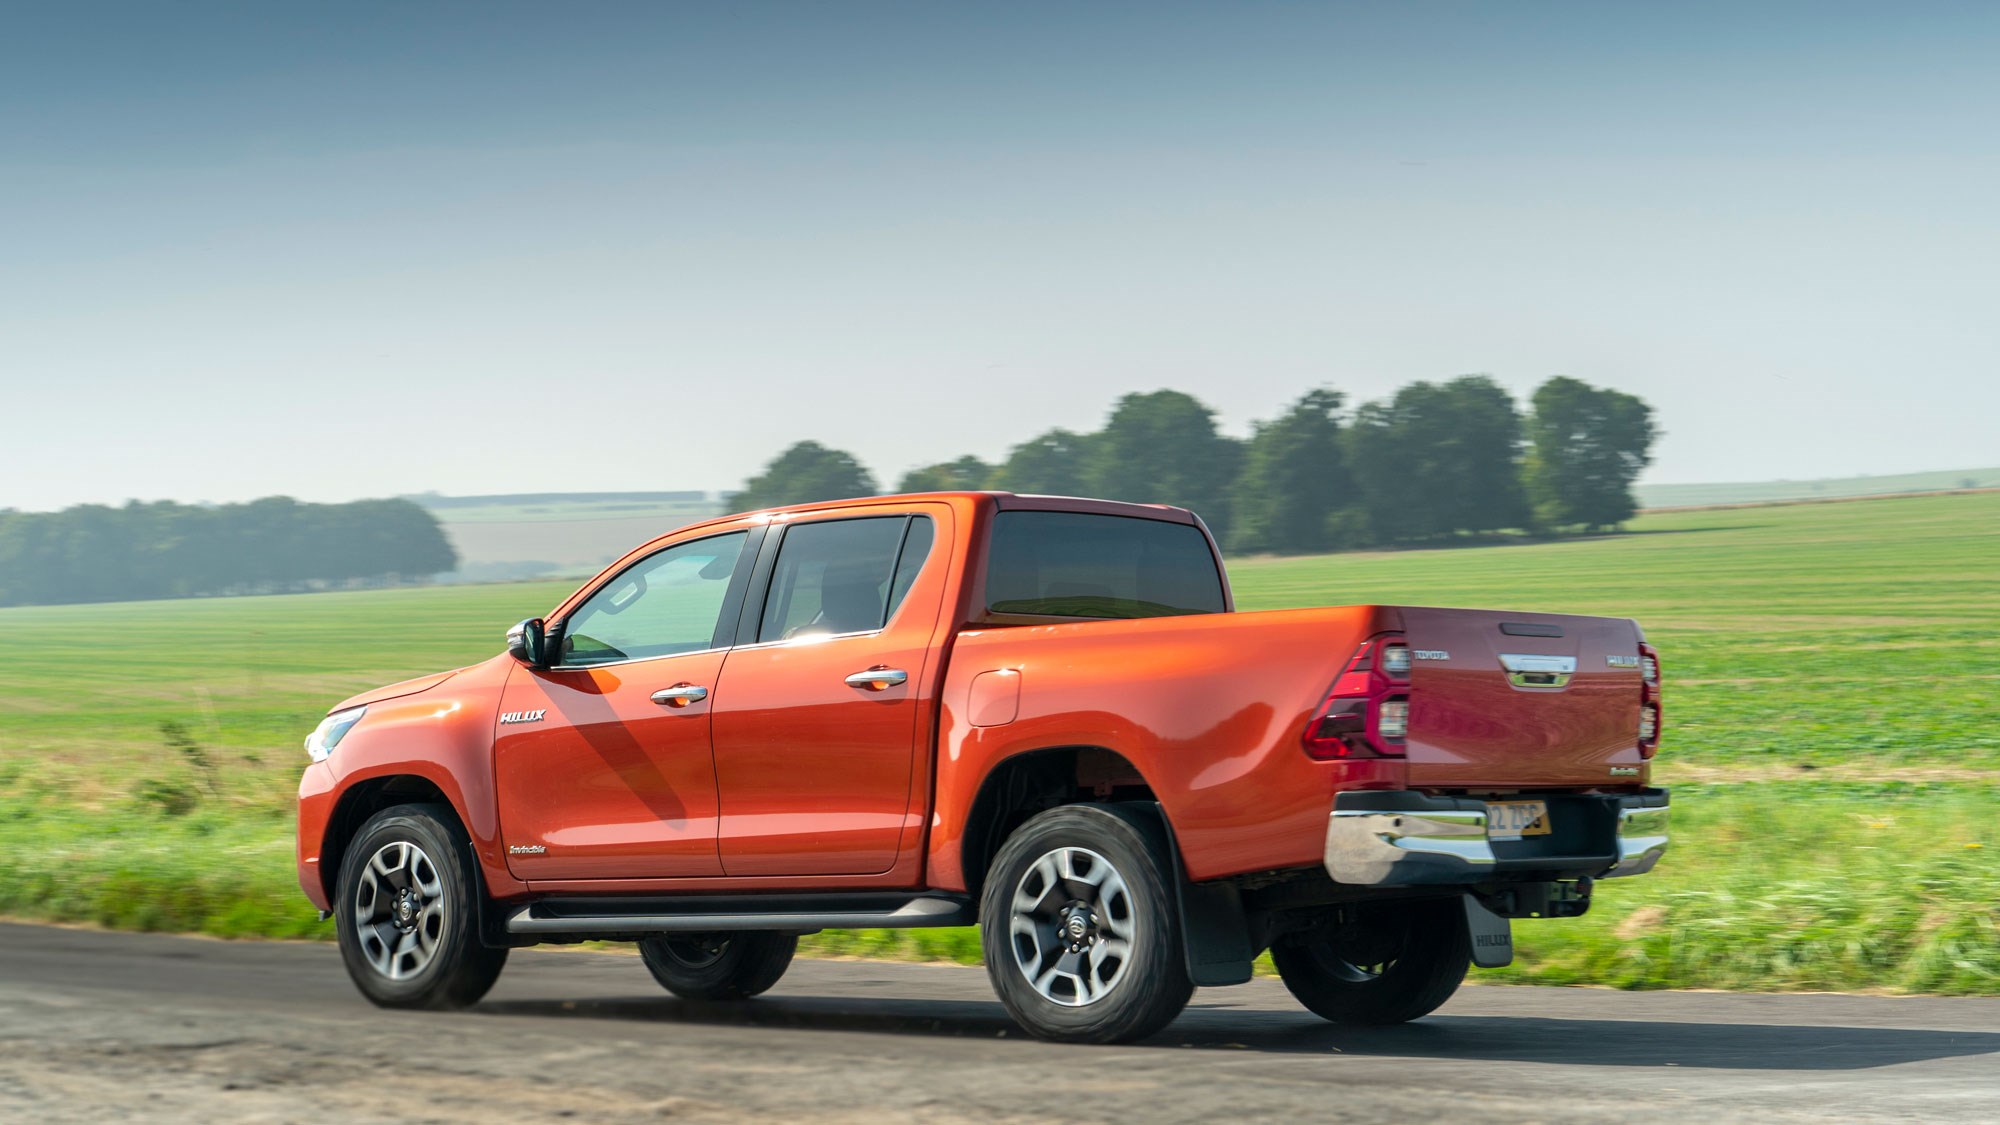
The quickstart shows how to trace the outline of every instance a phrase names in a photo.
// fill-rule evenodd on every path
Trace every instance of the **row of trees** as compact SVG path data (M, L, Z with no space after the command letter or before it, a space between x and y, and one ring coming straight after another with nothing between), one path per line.
M457 556L433 515L408 500L374 500L340 504L307 504L280 496L247 503L214 507L132 502L122 507L85 505L50 513L0 512L0 605L47 604L307 590L424 579L457 568Z
M1649 405L1633 395L1559 376L1537 388L1525 415L1507 391L1487 376L1468 376L1440 383L1417 382L1349 412L1342 392L1328 388L1311 389L1278 418L1257 423L1247 442L1218 432L1213 410L1186 393L1164 390L1122 397L1102 429L1090 434L1056 428L1013 448L999 465L970 456L910 471L898 482L898 492L987 488L1176 504L1197 510L1231 551L1301 553L1376 545L1432 542L1463 534L1521 531L1544 534L1615 527L1636 512L1632 483L1648 463L1657 432ZM874 494L876 480L852 455L808 440L786 450L736 496L734 506L745 509Z

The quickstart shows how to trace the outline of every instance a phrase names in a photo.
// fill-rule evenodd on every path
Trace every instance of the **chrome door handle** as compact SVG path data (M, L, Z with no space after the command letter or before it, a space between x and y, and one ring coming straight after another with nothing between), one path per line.
M883 667L875 667L846 676L844 681L848 686L875 691L882 691L895 686L899 686L907 682L908 676L905 671Z
M705 687L683 683L654 692L650 699L657 704L673 707L682 707L707 699L708 691Z

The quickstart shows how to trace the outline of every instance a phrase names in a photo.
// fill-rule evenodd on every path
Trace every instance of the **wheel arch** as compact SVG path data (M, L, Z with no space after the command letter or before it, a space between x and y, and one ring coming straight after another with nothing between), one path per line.
M460 840L475 871L480 868L469 844L470 837L463 812L444 788L431 778L415 773L391 773L357 780L342 791L329 818L321 842L319 875L322 887L330 904L336 894L347 851L362 826L372 817L385 809L405 804L435 804L449 811L460 834Z
M1021 824L1045 809L1074 804L1098 804L1154 838L1168 862L1167 875L1180 913L1189 973L1194 982L1204 986L1240 984L1250 980L1257 948L1251 939L1246 914L1237 887L1227 883L1194 884L1188 880L1171 818L1132 759L1107 747L1083 745L1026 750L996 762L982 781L962 835L960 858L967 887L976 902L982 895L990 866L1005 840Z
M968 812L959 844L959 857L967 891L976 901L981 893L988 869L1005 840L1018 826L1041 811L1067 804L1144 802L1156 808L1157 798L1150 783L1129 757L1112 748L1095 745L1069 745L1022 750L994 762L982 778Z

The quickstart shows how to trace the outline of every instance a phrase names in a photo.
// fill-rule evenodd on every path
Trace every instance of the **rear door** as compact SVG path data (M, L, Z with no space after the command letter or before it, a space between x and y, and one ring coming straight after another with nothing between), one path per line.
M1409 730L1406 752L1412 787L1550 788L1629 784L1629 778L1611 771L1640 766L1638 735L1642 689L1638 657L1639 633L1633 621L1615 618L1405 607L1400 609L1412 655Z
M559 624L554 667L514 669L504 689L495 742L495 766L501 822L511 872L524 879L648 878L722 874L716 847L717 803L711 741L711 710L761 529L731 531L673 545L645 557L604 583Z
M868 875L889 871L906 839L914 846L921 808L911 800L916 756L927 749L924 710L933 698L934 646L952 540L950 507L938 503L868 509L868 514L796 522L782 528L767 580L753 586L741 644L727 658L714 718L714 744L720 807L720 856L726 875Z

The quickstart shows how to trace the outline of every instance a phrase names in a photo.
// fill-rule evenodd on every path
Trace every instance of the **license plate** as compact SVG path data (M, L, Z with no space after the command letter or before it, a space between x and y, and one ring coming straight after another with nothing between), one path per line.
M1489 840L1516 840L1526 836L1548 835L1551 830L1546 803L1541 801L1487 803Z

